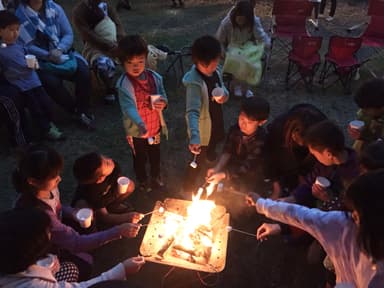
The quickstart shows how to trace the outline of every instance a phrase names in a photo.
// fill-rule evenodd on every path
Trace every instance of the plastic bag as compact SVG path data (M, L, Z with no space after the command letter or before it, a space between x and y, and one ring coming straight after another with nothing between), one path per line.
M251 85L255 85L259 83L262 73L262 64L261 60L264 52L264 44L255 44L250 42L246 42L245 44L239 47L229 47L227 51L225 60L223 68L223 72L232 74L236 79L246 82Z

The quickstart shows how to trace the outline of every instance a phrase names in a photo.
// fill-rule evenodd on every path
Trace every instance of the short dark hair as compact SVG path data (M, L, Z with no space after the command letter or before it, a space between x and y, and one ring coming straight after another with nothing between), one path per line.
M28 182L28 178L33 178L39 181L47 181L59 175L63 167L63 157L55 150L45 145L35 144L28 147L20 154L17 168L13 172L12 179L16 191L22 194L27 194L34 197L37 189Z
M95 183L100 176L97 173L97 169L101 168L102 160L102 155L96 152L91 152L80 157L76 159L73 168L73 173L77 181L81 184L86 184Z
M241 104L240 112L243 112L248 118L252 120L259 121L266 120L269 116L270 109L270 105L268 101L264 98L260 97L250 97L242 101L242 106Z
M135 35L129 35L122 38L118 43L118 56L121 63L123 63L132 58L132 57L144 55L147 56L148 52L147 42L146 42L144 38L137 34Z
M244 16L246 20L245 27L246 27L251 31L253 30L255 21L254 18L254 11L253 13L254 5L249 1L244 0L237 2L237 3L230 13L230 19L233 27L238 27L238 25L236 21L236 17L239 16Z
M384 79L377 78L366 82L358 89L354 97L355 102L361 109L368 108L380 108L384 107Z
M12 13L6 10L2 10L4 11L0 11L0 29L3 29L7 27L8 26L16 24L20 24L20 21L18 17Z
M315 124L308 129L304 137L306 145L311 146L312 148L321 152L327 149L333 154L338 154L345 149L345 141L343 133L339 127L334 123L328 120L325 120Z
M204 63L202 64L208 65L214 60L220 57L221 56L222 48L220 42L214 37L210 35L206 35L196 39L193 43L191 50L192 58L193 62L196 64L199 62Z
M364 147L359 156L359 161L362 166L369 171L377 170L379 169L383 169L384 167L384 141L380 140L371 143Z
M48 233L51 223L50 217L42 210L38 208L24 208L22 209L10 210L0 214L0 273L9 274L17 273L25 270L31 265L48 253L50 246L50 241Z
M369 172L358 177L347 189L345 198L347 206L352 210L356 210L359 216L360 223L358 227L357 242L360 248L364 252L375 261L382 260L384 259L384 229L379 229L384 222L384 169Z
M304 139L304 136L308 128L317 123L327 119L324 113L320 111L317 107L311 104L307 103L302 103L294 105L286 114L286 118L283 129L283 136L284 146L289 147L291 150L295 145L295 144L292 136L295 132L297 137Z

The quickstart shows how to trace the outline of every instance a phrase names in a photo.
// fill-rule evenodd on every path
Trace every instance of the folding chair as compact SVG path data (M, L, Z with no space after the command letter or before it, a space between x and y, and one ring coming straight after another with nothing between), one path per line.
M280 0L275 0L272 13L273 18L270 30L271 32L271 45L269 59L267 59L267 68L271 66L270 62L272 55L281 55L280 60L278 60L276 64L284 60L290 49L290 44L292 37L309 35L306 28L306 20L311 14L313 4L308 1Z
M294 37L292 43L292 49L289 53L288 57L289 61L285 81L287 90L291 88L297 84L302 79L308 91L311 91L313 87L313 80L314 76L320 65L321 60L319 52L322 42L322 37L300 36L298 37ZM293 80L293 83L289 83L290 80Z
M381 58L384 50L384 16L371 16L371 19L366 29L362 35L362 46L371 47L374 53L364 60L364 62L372 61L372 60ZM367 66L368 71L375 77L377 78L376 74L374 73L372 68Z
M355 53L360 49L362 42L362 38L352 38L348 37L332 36L329 42L328 52L325 56L325 60L323 68L320 77L320 83L324 89L332 85L338 81L340 81L343 86L344 90L347 94L351 92L351 81L357 70L361 64L356 58ZM331 76L335 76L332 82L328 83L328 85L325 85L325 80Z

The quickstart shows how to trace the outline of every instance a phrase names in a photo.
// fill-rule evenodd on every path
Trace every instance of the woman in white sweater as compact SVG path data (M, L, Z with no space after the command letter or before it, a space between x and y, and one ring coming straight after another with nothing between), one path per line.
M383 227L384 219L384 170L378 170L361 176L351 184L346 193L346 204L350 209L351 213L340 211L323 212L317 209L311 209L298 205L264 199L255 193L250 193L247 199L249 204L255 206L258 213L263 214L269 218L294 226L306 231L319 241L334 265L336 274L336 287L359 287L377 288L384 287L384 231ZM263 239L269 235L269 231L262 227L257 230L257 239Z

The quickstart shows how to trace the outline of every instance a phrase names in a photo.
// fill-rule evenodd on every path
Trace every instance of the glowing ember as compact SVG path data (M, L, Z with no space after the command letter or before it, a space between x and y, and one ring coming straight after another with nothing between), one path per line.
M185 268L209 272L218 272L225 268L225 259L228 234L226 228L229 223L229 215L223 206L216 206L213 201L205 200L201 200L204 189L200 190L192 197L192 201L188 201L175 199L166 199L163 204L164 213L153 213L140 248L141 255L145 255L147 261L177 266ZM158 201L154 210L160 211Z

